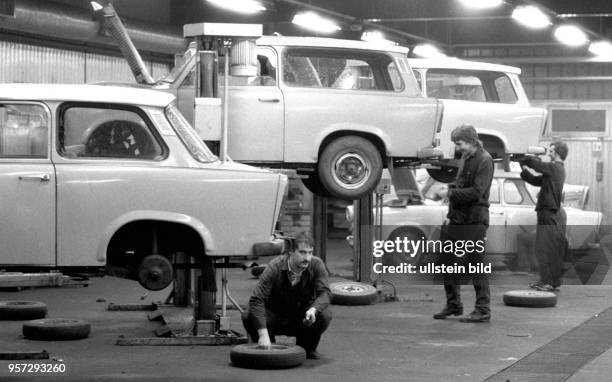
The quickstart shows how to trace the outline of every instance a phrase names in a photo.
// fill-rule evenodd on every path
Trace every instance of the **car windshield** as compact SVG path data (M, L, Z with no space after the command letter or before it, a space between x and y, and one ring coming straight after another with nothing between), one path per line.
M206 163L217 161L218 159L206 146L197 135L192 127L178 110L173 103L166 108L166 115L171 124L184 144L195 159L201 162Z

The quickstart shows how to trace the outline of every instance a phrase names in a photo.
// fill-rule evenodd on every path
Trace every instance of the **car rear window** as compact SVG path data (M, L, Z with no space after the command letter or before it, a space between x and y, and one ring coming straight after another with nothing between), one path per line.
M511 80L505 73L486 71L482 71L459 69L434 69L427 69L426 78L426 90L427 96L444 99L450 99L479 102L495 103L514 104L518 102L518 97Z

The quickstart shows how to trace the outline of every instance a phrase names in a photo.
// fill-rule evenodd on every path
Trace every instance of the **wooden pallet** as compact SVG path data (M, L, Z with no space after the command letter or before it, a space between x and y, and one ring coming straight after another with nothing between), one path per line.
M84 277L73 277L64 275L60 272L31 273L13 272L0 272L0 288L14 288L35 287L52 286L56 287L72 285L88 286L91 282L90 280Z

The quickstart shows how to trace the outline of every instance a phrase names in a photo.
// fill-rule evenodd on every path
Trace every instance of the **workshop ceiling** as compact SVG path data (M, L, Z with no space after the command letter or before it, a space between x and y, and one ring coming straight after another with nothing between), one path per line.
M204 0L173 0L174 21L192 22L207 21L262 22L266 24L266 33L276 32L288 35L308 35L313 33L301 30L290 23L291 19L298 10L315 10L341 23L342 30L331 37L359 39L363 30L379 29L392 39L408 46L421 42L428 41L450 50L457 47L512 44L545 45L556 44L552 28L541 30L530 30L516 23L510 16L516 5L535 4L552 11L554 24L569 22L578 24L589 32L592 38L607 37L612 26L612 0L539 0L535 1L517 0L507 0L500 6L487 10L476 10L465 6L457 0L262 0L268 9L260 15L248 17L215 8Z

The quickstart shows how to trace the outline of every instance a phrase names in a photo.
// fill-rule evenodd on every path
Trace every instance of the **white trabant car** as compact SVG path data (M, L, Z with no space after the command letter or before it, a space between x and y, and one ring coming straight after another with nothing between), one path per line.
M534 231L537 224L537 216L534 209L539 187L531 186L520 178L520 173L496 170L490 190L489 227L487 231L486 253L494 255L503 255L502 261L514 261L513 257L517 252L517 234ZM401 198L394 194L385 195L382 211L383 219L382 240L394 240L406 237L411 240L428 239L439 239L440 228L445 222L449 205L438 197L439 190L448 186L426 176L418 180L420 189ZM600 212L583 210L569 205L575 205L577 201L573 200L563 206L567 216L567 234L570 250L580 250L590 248L596 243L603 216ZM584 186L567 185L563 186L575 193L580 188L583 193L589 192ZM353 206L348 206L346 215L352 229L353 223ZM406 261L421 261L420 253ZM346 239L352 246L352 235Z
M520 155L530 152L538 145L546 120L546 109L531 107L520 80L521 69L516 67L450 58L438 58L434 59L408 59L424 96L438 98L444 103L444 117L440 134L440 146L445 158L441 169L431 170L430 174L439 181L446 182L452 181L456 173L457 166L453 164L455 156L454 146L450 139L452 129L462 124L470 124L475 127L486 150L496 159L506 161L504 166L508 171L509 167L507 160L511 155Z
M418 164L421 160L442 155L435 147L443 111L441 102L435 99L423 97L406 58L408 48L358 41L323 38L264 36L256 41L258 75L251 77L230 77L229 85L228 153L234 160L259 166L293 168L305 177L305 185L314 193L348 199L356 199L371 192L378 182L383 168L390 166L408 166ZM194 47L185 54L187 61L154 87L176 92L179 107L188 118L194 114L196 56ZM207 128L214 124L206 120L206 113L200 121L196 110L194 125L201 137L212 144L220 140L220 131ZM222 75L217 82L222 85L224 80Z
M62 269L101 268L105 266L114 274L151 282L151 287L160 286L159 278L165 276L175 254L182 253L198 258L202 256L249 256L259 253L281 253L282 241L272 235L287 183L286 176L230 161L222 162L208 150L175 106L173 95L158 91L109 86L69 85L1 84L0 89L0 198L2 202L2 222L0 226L0 268L27 267Z

